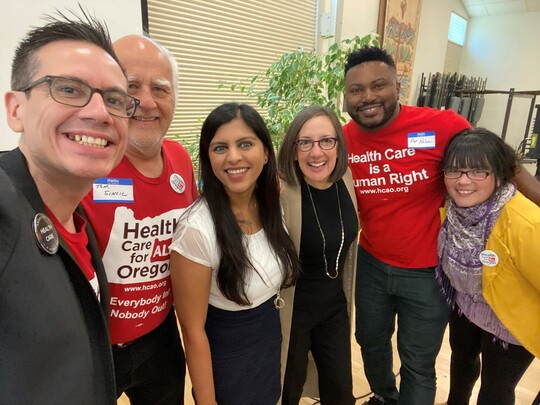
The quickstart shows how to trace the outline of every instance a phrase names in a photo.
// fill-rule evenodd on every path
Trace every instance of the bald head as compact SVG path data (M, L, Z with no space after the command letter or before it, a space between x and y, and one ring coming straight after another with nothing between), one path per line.
M151 39L140 35L129 35L119 39L112 44L122 67L125 71L128 81L128 90L129 94L139 99L140 103L129 125L129 140L127 152L128 156L138 154L155 156L160 151L163 137L167 134L173 118L176 104L178 83L176 62L170 53L163 47Z
M154 62L163 61L165 59L170 68L172 79L171 81L175 104L177 103L178 87L178 68L177 63L174 57L167 49L150 38L140 35L128 35L116 40L113 44L114 49L124 69L129 67L130 61L140 59L147 56L156 60L148 59L146 64L150 65Z

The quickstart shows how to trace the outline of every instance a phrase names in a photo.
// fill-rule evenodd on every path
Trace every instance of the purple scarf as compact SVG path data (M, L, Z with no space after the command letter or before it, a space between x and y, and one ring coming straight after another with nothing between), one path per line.
M436 269L436 278L449 305L453 306L458 304L459 312L465 314L471 321L504 341L513 343L514 339L500 322L482 296L482 264L479 257L481 252L485 249L487 240L500 214L502 207L515 195L516 187L514 183L508 183L497 190L490 199L474 207L457 207L453 201L449 201L446 218L440 232L438 242L438 251L439 263Z

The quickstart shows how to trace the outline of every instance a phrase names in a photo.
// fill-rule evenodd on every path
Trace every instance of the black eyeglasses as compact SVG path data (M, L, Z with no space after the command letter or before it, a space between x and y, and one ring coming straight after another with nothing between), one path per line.
M94 93L99 93L102 97L107 111L112 115L124 118L128 118L133 116L140 101L137 99L125 93L114 90L103 90L98 88L94 88L78 80L59 76L45 76L17 91L27 92L34 87L43 83L47 83L51 97L55 101L61 104L76 107L84 107L88 105Z
M300 139L295 141L296 146L298 150L305 152L310 151L313 147L315 143L318 143L320 148L324 150L329 150L333 149L336 145L338 141L338 139L334 137L326 137L328 138L323 138L317 141L315 141L308 139Z
M481 170L471 170L465 171L453 169L448 169L443 171L445 177L451 179L459 179L464 174L471 180L479 181L484 180L492 173L491 171Z

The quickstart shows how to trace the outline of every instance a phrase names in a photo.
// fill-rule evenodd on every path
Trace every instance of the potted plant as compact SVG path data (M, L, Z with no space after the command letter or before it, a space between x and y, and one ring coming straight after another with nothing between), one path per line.
M280 145L284 134L295 116L304 106L317 105L323 105L332 108L343 123L346 119L341 112L342 96L344 85L344 64L347 54L366 45L380 46L375 33L371 33L361 38L357 36L331 45L326 52L320 55L314 50L299 49L282 55L263 73L257 74L248 80L248 86L243 81L230 85L231 90L246 93L248 97L255 97L257 106L266 114L265 119L276 148ZM219 87L224 87L223 82Z

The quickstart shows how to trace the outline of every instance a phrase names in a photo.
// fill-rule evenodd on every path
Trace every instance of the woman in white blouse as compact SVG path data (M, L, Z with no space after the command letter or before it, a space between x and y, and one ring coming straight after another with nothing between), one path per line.
M278 310L282 303L278 290L293 284L300 269L294 247L284 228L280 210L278 180L275 157L269 133L260 115L249 105L227 102L213 110L202 125L200 144L200 172L202 188L200 197L181 217L171 245L171 272L175 307L182 329L187 361L197 405L237 405L241 404L276 405L280 395L280 367L281 333Z

